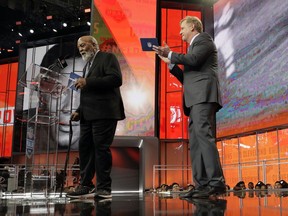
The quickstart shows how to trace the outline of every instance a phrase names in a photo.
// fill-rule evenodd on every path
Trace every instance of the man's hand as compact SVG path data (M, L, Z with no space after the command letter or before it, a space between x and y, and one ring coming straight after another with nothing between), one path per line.
M158 55L160 59L164 61L165 63L170 64L172 62L167 58L163 57L159 55Z
M171 51L168 45L164 42L164 47L160 46L157 46L153 45L152 49L160 56L167 58L170 51Z
M70 119L72 120L70 121L79 121L80 120L80 116L78 112L73 112L71 115Z
M80 78L76 80L75 85L76 89L83 89L86 85L86 79L84 78Z

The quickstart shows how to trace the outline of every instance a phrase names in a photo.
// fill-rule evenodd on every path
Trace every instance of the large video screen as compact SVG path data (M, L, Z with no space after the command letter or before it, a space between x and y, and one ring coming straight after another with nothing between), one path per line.
M129 6L122 0L116 1L93 1L91 24L90 32L97 40L101 51L114 53L119 61L123 78L123 84L120 88L124 103L126 119L117 123L116 136L154 136L155 130L154 126L155 120L155 56L154 52L143 52L141 48L140 38L145 37L155 37L156 33L156 1L144 2L129 2ZM30 114L33 109L47 110L51 113L57 113L59 116L59 127L55 129L50 127L48 128L44 126L37 130L38 138L36 138L38 143L46 143L48 136L50 143L54 143L58 142L58 148L63 149L67 148L69 140L69 127L68 123L71 112L77 108L79 104L79 94L69 91L62 95L56 101L54 97L39 95L34 99L39 101L34 108L31 104L31 95L28 89L24 89L23 98L23 112L27 111L30 119ZM68 66L57 72L69 78L72 72L81 76L84 63L80 57L79 52L75 47L78 37L71 40L65 39L54 40L59 42L50 42L41 46L37 43L27 50L25 57L26 74L27 78L32 77L38 77L34 70L29 69L31 63L50 69L60 57L64 57ZM79 123L73 122L73 133L71 149L78 150L79 132Z
M123 99L125 109L126 119L118 122L118 135L135 136L155 136L155 130L154 126L155 118L155 52L144 52L141 47L140 38L147 38L156 37L156 0L144 1L133 1L121 0L105 1L93 0L94 7L93 10L91 34L97 39L100 45L100 49L105 50L111 50L117 57L120 63L123 79L123 84L121 88L121 92Z
M219 61L219 75L224 105L223 109L217 114L218 122L218 137L282 125L288 123L288 65L287 61L288 45L288 15L288 5L281 0L268 1L250 0L219 0L214 6L214 13L215 41L218 49Z
M18 63L10 63L8 64L4 64L0 65L0 78L1 76L0 83L0 157L11 157L13 131L14 115L15 105L16 89L17 77L18 67Z
M23 97L23 112L27 112L28 120L33 122L33 115L38 114L37 121L38 123L36 140L39 151L43 151L46 147L48 139L50 143L50 148L54 149L58 141L58 149L67 149L69 142L69 121L71 113L76 110L79 105L80 93L69 88L61 93L61 95L55 95L52 90L51 93L46 89L52 89L52 81L46 81L48 82L41 81L46 77L57 73L61 74L61 80L57 80L64 86L68 86L69 78L71 73L77 74L82 77L83 70L85 63L82 59L76 47L76 37L74 40L39 46L32 47L27 49L25 68L26 72L23 79L27 79L27 86L24 90ZM77 150L80 133L79 122L72 122L72 129L73 133L71 141L71 150ZM45 77L41 79L38 89L33 88L33 85L28 82L38 77L40 72L42 73L46 73ZM61 57L66 64L64 68L58 67L58 61ZM56 125L53 120L52 116L57 116L58 120ZM51 70L51 74L47 73Z

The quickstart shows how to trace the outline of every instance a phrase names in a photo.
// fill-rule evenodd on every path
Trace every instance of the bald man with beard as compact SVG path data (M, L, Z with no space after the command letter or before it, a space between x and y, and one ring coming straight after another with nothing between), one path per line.
M124 108L120 88L122 84L122 76L118 60L114 54L100 51L97 40L91 36L83 36L78 39L77 45L83 60L87 62L83 70L83 77L79 78L75 83L76 88L81 90L80 97L80 104L77 110L71 114L71 121L80 121L79 160L80 158L80 185L66 195L71 198L83 198L94 197L97 199L111 198L111 186L112 180L110 176L112 165L112 157L110 147L113 141L118 121L125 118ZM96 187L94 187L93 180L96 173Z

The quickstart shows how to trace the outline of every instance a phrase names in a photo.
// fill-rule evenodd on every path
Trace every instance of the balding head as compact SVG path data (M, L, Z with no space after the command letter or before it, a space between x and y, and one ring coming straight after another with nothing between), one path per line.
M83 36L78 39L77 46L82 57L84 61L90 61L98 50L99 50L99 46L97 40L92 36Z
M87 43L90 43L97 46L98 48L98 42L97 41L93 36L87 35L88 36L83 36L78 39L78 43L79 45L79 41L83 41Z

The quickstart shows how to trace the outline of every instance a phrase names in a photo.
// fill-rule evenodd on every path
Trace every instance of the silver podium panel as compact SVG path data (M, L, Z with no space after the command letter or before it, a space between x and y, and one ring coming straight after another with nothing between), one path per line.
M144 192L145 190L153 187L153 165L159 164L159 141L157 137L136 137L116 136L111 147L111 150L113 159L113 163L111 175L112 181L112 193L131 192Z

